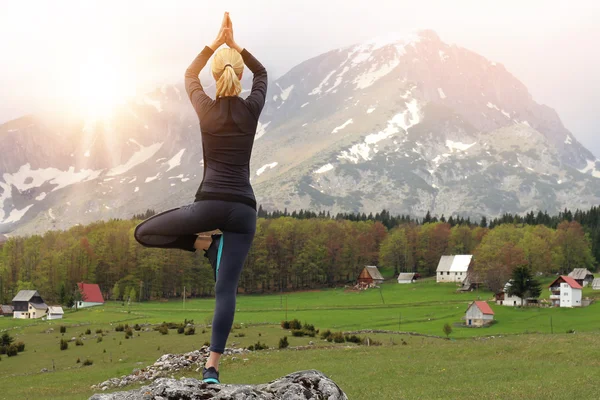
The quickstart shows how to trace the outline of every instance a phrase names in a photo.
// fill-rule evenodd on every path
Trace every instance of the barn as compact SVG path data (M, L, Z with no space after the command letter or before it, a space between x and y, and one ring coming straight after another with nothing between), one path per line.
M384 282L384 278L383 277L376 266L366 266L361 272L357 280L358 280L359 285L363 285L368 286L366 285L380 284Z
M470 304L466 311L465 320L465 324L468 326L480 327L488 325L492 323L494 319L494 313L488 303L484 301L475 301Z
M20 290L12 301L14 312L13 317L21 319L36 318L41 318L45 316L48 308L38 292L34 290Z
M48 309L47 319L49 320L62 319L64 314L62 307L58 306L49 306Z
M0 317L13 317L14 310L12 305L1 305L0 308Z
M103 305L104 301L99 285L95 284L83 283L83 282L77 284L81 294L81 300L77 302L76 307L79 308L83 308L101 305Z
M454 256L442 256L436 270L436 282L463 282L467 276L473 255L456 255Z
M585 287L592 283L594 279L594 276L588 269L584 268L575 268L572 272L568 274L568 277L570 277L574 279L577 283L583 287Z
M412 283L416 280L415 273L401 273L398 275L398 279L397 279L399 284L408 284Z

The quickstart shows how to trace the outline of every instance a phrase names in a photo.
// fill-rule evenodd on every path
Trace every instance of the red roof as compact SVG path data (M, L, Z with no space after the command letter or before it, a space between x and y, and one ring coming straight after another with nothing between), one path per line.
M549 285L549 287L551 287L558 281L562 279L564 282L568 284L571 288L576 289L582 289L582 286L576 281L572 278L568 276L561 276L558 278Z
M99 287L97 284L79 283L78 284L79 289L82 295L82 301L86 302L101 303L105 303Z
M483 301L474 301L475 305L479 308L482 313L486 315L494 315L494 313L490 306L489 306L487 302Z

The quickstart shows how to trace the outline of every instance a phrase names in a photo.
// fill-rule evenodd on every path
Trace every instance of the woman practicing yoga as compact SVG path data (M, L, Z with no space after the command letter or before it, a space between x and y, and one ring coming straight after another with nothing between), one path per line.
M202 50L185 72L185 84L188 95L200 121L204 162L204 176L193 203L155 215L137 226L135 232L135 239L146 247L174 248L191 251L204 250L214 270L216 303L212 328L210 355L203 370L203 381L210 383L219 383L218 367L234 318L237 287L242 268L254 237L256 225L256 201L249 179L249 164L259 117L264 105L267 89L267 72L261 63L235 42L229 13L225 13L220 31L213 43ZM199 73L214 52L211 70L216 83L216 100L211 99L204 91L199 79ZM242 90L240 82L245 64L253 74L251 94L245 99L238 97ZM221 234L207 237L200 234L220 230ZM225 42L229 47L216 51Z

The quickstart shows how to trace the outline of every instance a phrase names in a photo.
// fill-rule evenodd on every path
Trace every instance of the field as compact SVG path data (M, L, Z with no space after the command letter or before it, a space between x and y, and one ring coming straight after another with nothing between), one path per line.
M458 294L452 284L436 284L430 279L412 285L384 284L381 290L373 289L362 292L347 292L341 289L258 296L238 296L236 326L227 344L245 347L260 341L275 349L281 336L287 335L292 347L315 342L314 350L269 350L247 354L246 361L225 359L222 369L222 379L229 383L262 383L297 370L317 368L333 378L352 399L449 399L528 399L597 398L592 377L600 375L600 349L592 344L600 339L600 302L582 309L534 308L522 309L492 305L497 323L489 328L476 329L457 326L469 302L475 299L490 300L492 293L480 291ZM63 321L31 321L0 318L0 330L5 329L19 341L26 342L26 351L14 357L1 356L0 376L11 385L1 385L0 399L85 399L93 393L90 386L153 363L161 354L186 352L198 348L210 338L210 328L205 326L212 318L213 299L195 299L187 301L154 302L128 305L113 301L99 308L67 312ZM454 325L451 340L386 333L367 335L381 342L382 346L335 345L313 338L297 338L280 328L279 323L287 317L314 324L317 328L345 331L377 329L443 336L442 327L447 322ZM125 339L124 333L113 331L117 324L179 322L192 318L197 326L195 336L178 335L173 329L166 336L154 331L135 331L133 339ZM59 325L67 326L66 338L85 336L82 347L70 342L68 350L59 351ZM106 333L100 343L94 337L97 328ZM75 361L92 359L94 365L83 367ZM181 375L199 377L198 372L188 371ZM560 380L570 385L550 385ZM587 288L583 296L595 295ZM552 386L552 392L540 390ZM91 330L91 335L85 335L86 328Z

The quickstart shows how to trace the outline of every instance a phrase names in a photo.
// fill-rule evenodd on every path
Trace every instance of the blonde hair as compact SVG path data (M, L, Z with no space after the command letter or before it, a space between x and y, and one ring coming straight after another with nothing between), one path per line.
M244 63L240 54L235 49L229 48L224 48L217 51L214 56L211 67L213 76L216 81L216 97L233 96L238 96L242 90L241 83L238 77L242 74L244 67Z

